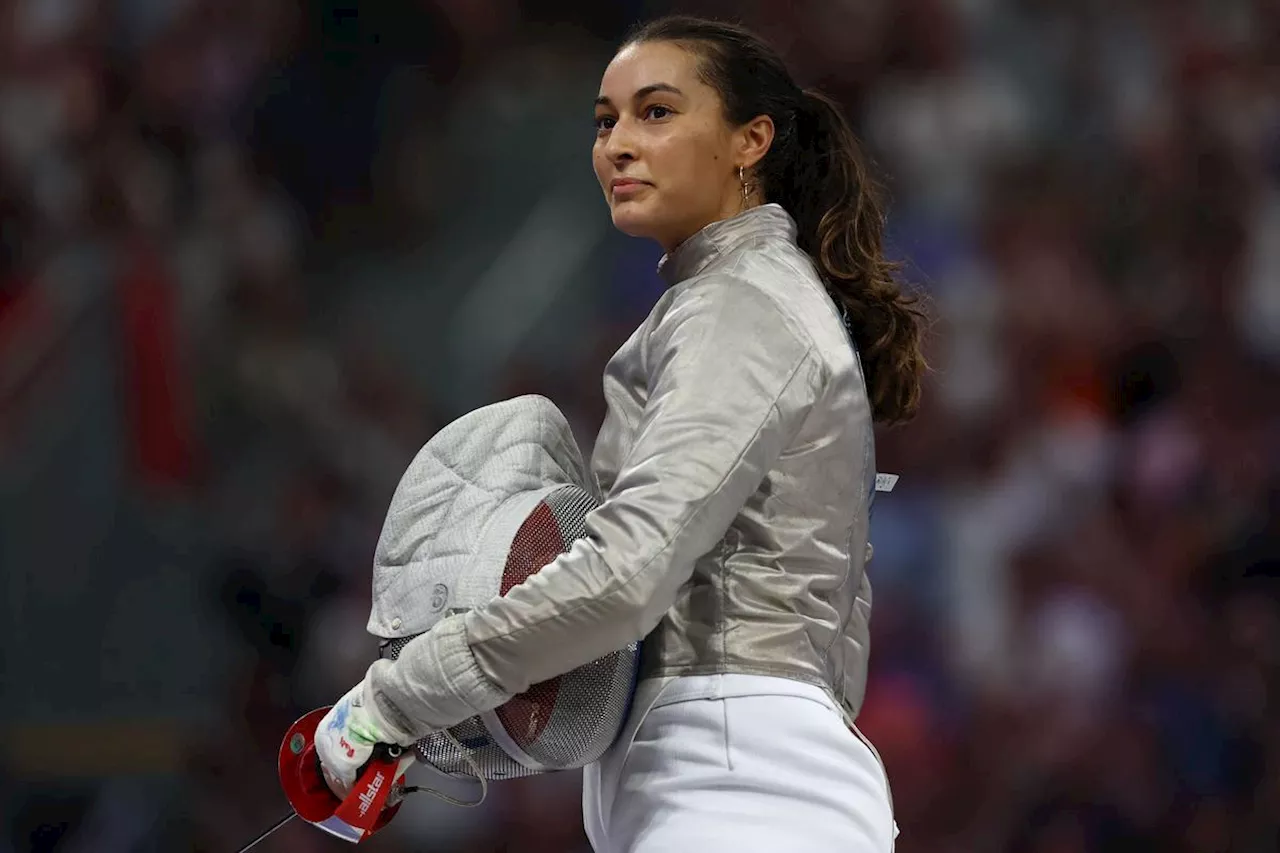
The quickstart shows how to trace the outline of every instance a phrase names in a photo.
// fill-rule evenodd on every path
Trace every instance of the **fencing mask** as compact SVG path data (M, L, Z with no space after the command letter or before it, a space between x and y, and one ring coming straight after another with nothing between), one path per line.
M565 417L548 399L530 394L478 409L449 424L424 445L403 476L391 502L375 555L372 610L367 629L381 640L381 655L394 659L409 641L449 614L470 610L506 593L555 558L586 533L584 519L601 501ZM615 740L626 718L638 670L640 644L634 644L563 675L536 685L491 712L477 715L447 730L424 737L415 746L418 758L427 766L455 778L495 780L581 767L598 759Z

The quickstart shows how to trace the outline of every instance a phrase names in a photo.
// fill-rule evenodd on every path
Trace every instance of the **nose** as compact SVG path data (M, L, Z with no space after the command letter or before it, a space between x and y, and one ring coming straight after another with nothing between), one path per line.
M615 167L620 167L635 160L637 153L634 136L630 122L623 118L619 118L609 133L604 146L604 154Z

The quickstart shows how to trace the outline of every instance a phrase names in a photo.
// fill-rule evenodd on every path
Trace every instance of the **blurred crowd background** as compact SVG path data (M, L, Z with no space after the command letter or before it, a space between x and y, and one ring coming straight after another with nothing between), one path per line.
M931 306L930 375L922 416L879 437L880 468L903 476L874 512L873 673L861 722L889 767L903 853L1274 853L1280 845L1280 9L1277 0L817 0L661 3L642 0L311 0L3 0L0 4L0 614L0 853L230 853L286 811L273 764L281 734L301 712L332 701L359 678L377 648L365 631L372 551L393 486L415 451L442 425L476 406L530 391L549 395L569 416L587 452L603 414L600 370L658 296L657 249L614 234L589 166L593 96L614 44L636 19L673 10L738 18L773 40L802 82L838 96L886 177L893 253ZM478 810L412 799L370 849L391 853L585 853L575 774L500 784ZM286 853L347 849L306 825L289 825L258 849Z

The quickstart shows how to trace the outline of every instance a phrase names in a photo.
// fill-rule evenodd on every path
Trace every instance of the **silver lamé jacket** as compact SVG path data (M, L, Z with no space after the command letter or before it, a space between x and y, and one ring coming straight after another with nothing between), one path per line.
M797 247L795 223L779 205L765 205L707 227L662 260L661 273L670 286L646 320L610 360L603 378L608 411L595 447L592 468L605 501L587 520L588 535L530 579L481 608L449 616L406 647L397 661L377 661L367 674L373 695L404 743L493 708L533 685L644 638L644 677L733 672L781 676L822 685L855 717L865 689L871 593L866 574L869 510L875 483L872 419L860 364L837 309L807 256Z

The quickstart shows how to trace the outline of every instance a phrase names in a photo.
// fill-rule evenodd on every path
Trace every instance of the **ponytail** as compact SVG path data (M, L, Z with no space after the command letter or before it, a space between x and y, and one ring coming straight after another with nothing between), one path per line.
M897 267L883 255L884 203L859 144L838 106L823 94L797 88L780 57L759 38L743 27L676 15L645 24L626 40L627 44L661 41L677 42L699 56L699 76L720 94L728 121L739 126L761 115L769 115L775 123L775 138L767 154L751 169L766 201L779 203L798 224L798 245L813 259L827 288L841 309L860 355L874 420L893 424L909 420L918 409L925 363L921 347L924 314L915 297L904 294L894 276Z
M918 409L925 363L920 343L925 316L915 297L904 293L895 278L897 265L885 258L882 245L885 216L883 198L855 137L837 105L819 92L805 91L796 118L794 156L783 165L771 199L777 201L796 219L799 246L813 258L832 296L840 303L860 353L875 420L892 423L909 420Z

